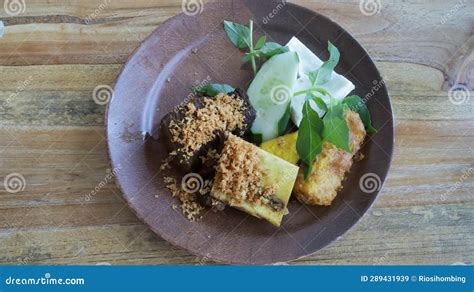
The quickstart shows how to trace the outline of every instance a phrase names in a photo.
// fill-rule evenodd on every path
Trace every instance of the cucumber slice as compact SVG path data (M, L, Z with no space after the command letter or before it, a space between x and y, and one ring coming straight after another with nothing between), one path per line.
M262 133L262 140L265 141L272 139L278 136L278 123L284 113L287 106L291 99L296 82L299 65L299 59L296 52L287 52L273 57L265 63L263 65L250 85L247 92L251 103L257 112L257 116L252 126L251 130L253 134Z

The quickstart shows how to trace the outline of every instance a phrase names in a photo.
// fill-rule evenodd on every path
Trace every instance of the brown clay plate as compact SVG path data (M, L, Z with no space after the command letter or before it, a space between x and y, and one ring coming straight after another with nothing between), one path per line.
M265 264L290 261L314 253L338 238L351 228L371 206L385 179L390 165L394 139L392 110L387 90L377 69L366 52L349 33L327 18L297 5L275 1L234 0L208 3L198 8L196 16L181 14L166 21L145 40L129 60L117 80L113 95L108 108L106 122L109 153L112 166L117 170L116 180L127 202L141 220L164 239L197 255L216 262L238 264ZM162 183L164 174L159 168L162 160L167 155L163 144L150 138L144 140L141 133L150 132L156 139L159 135L159 123L162 117L183 101L190 92L190 86L204 82L225 83L246 89L252 77L251 71L241 67L240 59L242 55L228 40L223 29L223 20L230 20L241 23L248 23L249 19L253 19L257 28L255 34L260 35L265 34L271 40L284 44L293 36L297 37L322 59L327 59L326 47L328 39L341 51L341 60L335 71L344 75L356 85L355 93L365 99L378 133L367 138L362 151L366 158L354 164L338 196L330 207L305 206L292 199L289 205L290 214L284 217L281 227L277 228L264 221L252 217L242 212L229 208L222 212L207 212L199 222L189 222L173 205L177 203Z

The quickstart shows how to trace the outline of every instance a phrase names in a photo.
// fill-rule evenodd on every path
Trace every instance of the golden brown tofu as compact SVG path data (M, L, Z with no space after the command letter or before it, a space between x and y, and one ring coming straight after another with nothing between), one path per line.
M329 206L337 194L337 191L341 188L345 173L349 170L352 165L353 157L359 150L366 136L366 132L362 121L357 113L350 110L345 112L345 117L350 131L349 142L352 150L352 154L338 148L332 144L324 141L322 151L318 156L313 164L314 170L307 180L304 179L304 171L300 168L296 182L293 190L298 200L305 204L316 205L322 205Z
M299 160L299 156L297 152L296 145L298 134L298 132L294 132L283 136L278 137L268 141L264 142L260 145L260 148L291 163L296 165Z

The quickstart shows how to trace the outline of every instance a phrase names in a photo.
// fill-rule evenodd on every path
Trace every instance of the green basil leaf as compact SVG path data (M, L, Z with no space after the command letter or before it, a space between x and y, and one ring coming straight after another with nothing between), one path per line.
M202 86L194 86L193 88L193 92L201 94L206 96L213 97L219 94L220 93L229 93L234 91L235 90L232 86L225 84L221 84L212 83Z
M261 37L260 37L257 42L255 46L255 50L259 50L260 49L265 45L266 41L266 37L265 35Z
M281 48L283 47L279 44L274 42L267 42L262 46L261 50L262 52L266 52Z
M332 43L328 41L328 50L330 55L328 60L324 62L320 68L314 71L309 74L314 81L311 83L315 84L322 85L328 82L331 78L333 72L338 63L340 58L340 54L338 50Z
M358 113L368 133L372 134L377 132L377 131L372 125L370 114L368 109L366 105L360 97L356 95L351 95L353 96L347 96L343 101L343 103L347 105L350 109Z
M224 30L226 31L227 35L230 40L237 48L242 49L249 47L251 47L250 40L250 29L246 26L236 23L229 21L224 21Z
M289 48L286 46L281 46L280 44L272 42L268 42L264 44L264 45L259 51L261 55L268 59L275 55L281 54L289 51Z
M249 141L254 144L258 146L263 142L263 134L261 133L254 133L250 132L247 136L248 140Z
M330 107L329 107L325 117L327 116L330 117L337 117L343 119L344 119L344 104L340 102L336 102L336 103L330 105Z
M324 127L323 132L323 136L325 140L339 148L348 152L352 152L349 143L349 129L346 121L343 116L342 118L339 113L332 111L331 107L328 112L323 119ZM342 112L342 105L341 110Z
M291 111L291 102L289 102L283 116L282 117L279 121L278 124L278 132L279 136L283 135L286 131L288 127L289 119L290 121Z
M325 102L319 97L318 96L312 95L312 100L317 104L320 109L326 112L328 111L328 108Z
M252 55L248 53L246 53L241 59L242 63L244 63L244 64L248 62L252 59Z
M317 76L319 71L318 70L314 70L316 71L309 72L308 76L312 86L314 86L316 81Z
M305 101L303 108L303 116L298 132L298 136L296 144L297 152L300 158L306 166L305 173L305 178L306 180L313 170L313 163L317 155L322 152L322 141L321 134L323 130L323 123L316 112L311 108L309 101Z
M319 108L325 111L329 110L328 109L326 104L322 99L317 96L316 97L313 93L309 93L305 96L305 100L312 100L316 103Z

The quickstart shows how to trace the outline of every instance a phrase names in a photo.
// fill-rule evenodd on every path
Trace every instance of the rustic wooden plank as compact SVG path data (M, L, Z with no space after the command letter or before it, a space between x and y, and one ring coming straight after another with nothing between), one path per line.
M5 192L0 185L0 264L210 264L183 250L173 247L146 228L125 205L116 186L109 180L102 186L110 167L107 160L103 124L104 106L95 104L92 98L93 89L99 85L112 85L123 63L138 43L165 20L181 11L181 1L163 0L112 1L98 11L102 2L87 0L65 6L59 1L36 0L28 2L24 13L13 18L0 9L0 16L6 25L6 34L0 41L0 133L0 180L13 171L25 177L25 190L14 194ZM294 264L473 264L474 228L472 213L474 209L474 168L473 92L468 92L471 98L461 105L454 105L449 100L447 91L454 82L465 83L472 91L473 85L469 72L472 68L472 16L474 3L469 2L457 7L458 1L431 0L427 11L425 2L421 1L400 4L392 1L381 1L380 11L372 16L363 15L358 1L319 1L297 0L295 2L328 16L350 31L369 51L386 80L391 95L396 118L396 151L388 180L376 204L355 228L335 243L313 256L299 260ZM90 191L101 184L98 194L90 198Z
M2 10L2 18L6 27L4 36L2 40L0 63L21 65L30 64L83 63L91 64L100 63L123 63L143 39L148 35L160 24L168 18L181 12L181 1L149 1L143 0L130 2L126 1L99 1L90 0L77 2L72 5L65 5L59 1L29 1L26 5L25 12L12 18Z
M473 264L472 258L474 238L472 234L473 227L472 216L472 204L465 205L429 205L417 207L384 208L374 207L354 230L332 245L313 256L298 261L299 264L357 264L361 263L369 265L430 264ZM400 221L401 216L406 220Z
M12 17L1 11L6 27L0 50L0 64L7 65L51 64L64 63L76 64L81 63L123 63L143 39L165 20L181 12L181 1L148 1L142 0L131 3L124 1L82 1L66 7L58 1L49 2L39 1L28 1L24 14ZM380 1L378 13L371 15L370 11L361 9L358 1L318 1L298 0L293 2L308 7L325 15L336 21L360 40L376 60L419 63L438 69L448 76L451 84L459 78L459 68L471 58L472 46L472 20L470 16L474 10L474 3L465 1L460 6L459 1L430 1L430 14L425 14L425 2L401 3L389 1Z
M379 264L473 264L474 241L473 230L465 228L474 224L471 214L473 205L446 205L442 206L407 207L397 208L373 208L367 216L349 233L333 244L310 257L296 261L290 264L364 264L368 265ZM158 264L212 264L205 259L199 258L171 245L158 237L144 226L135 224L119 225L110 225L83 227L69 227L34 229L9 229L0 231L0 264L109 264L113 265ZM406 218L402 224L399 220L400 217Z
M117 75L122 67L122 64L107 64L109 65L93 64L84 65L78 64L73 65L67 64L61 65L47 65L25 66L0 66L0 73L2 77L0 80L0 88L4 91L21 92L30 90L41 91L91 91L98 85L106 85L113 86Z
M0 81L0 86L3 91L24 91L33 88L37 90L52 91L70 91L91 90L98 85L106 85L113 86L115 80L122 67L120 64L63 64L59 65L12 66L0 66L0 74L2 74ZM401 94L408 92L437 92L442 91L442 86L444 82L444 77L441 71L428 66L410 63L399 63L380 61L376 64L389 88L391 92L395 92Z
M424 93L434 91L441 91L445 80L442 72L431 67L423 65L403 62L398 63L392 62L378 61L376 65L384 78L390 93L395 94L402 95L408 92L412 94L420 91Z
M474 44L472 29L472 15L474 11L474 3L467 1L445 1L439 0L426 2L422 1L401 2L397 1L378 1L373 5L361 6L359 1L322 1L296 0L297 3L328 16L354 35L364 46L375 60L389 61L399 63L411 62L426 65L442 71L448 81L445 88L447 88L457 81L462 83L459 68L463 67L468 70L472 67L472 53ZM470 80L469 86L472 88L474 80Z

